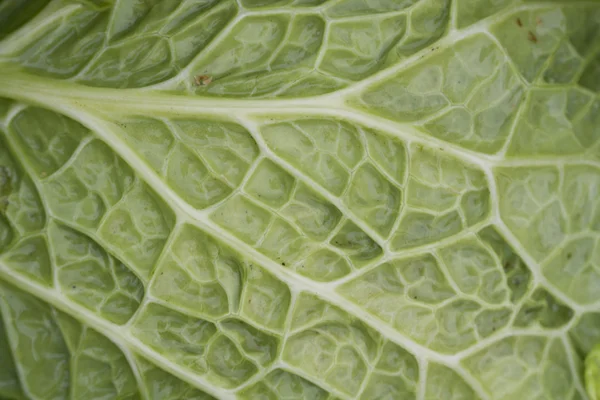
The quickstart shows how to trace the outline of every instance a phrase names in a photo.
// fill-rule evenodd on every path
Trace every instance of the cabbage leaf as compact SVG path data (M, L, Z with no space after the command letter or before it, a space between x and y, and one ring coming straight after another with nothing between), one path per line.
M600 1L456 0L0 0L0 399L402 399L434 400L511 399L597 400L600 381L597 344L600 340Z

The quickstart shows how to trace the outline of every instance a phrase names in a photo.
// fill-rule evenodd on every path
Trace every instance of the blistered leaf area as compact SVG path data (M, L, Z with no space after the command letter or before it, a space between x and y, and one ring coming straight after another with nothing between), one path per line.
M600 225L600 2L593 0L0 0L0 399L64 399L473 400L600 400Z

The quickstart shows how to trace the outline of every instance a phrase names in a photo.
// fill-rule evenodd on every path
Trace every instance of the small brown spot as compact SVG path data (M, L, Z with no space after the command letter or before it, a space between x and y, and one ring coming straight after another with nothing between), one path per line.
M44 171L40 173L40 177L43 178L47 177L47 173Z
M517 17L516 22L519 27L522 27L523 26L522 22L520 18L518 18Z
M536 20L537 25L541 25L542 23L542 19L539 17L537 17Z
M212 81L212 77L211 77L207 75L198 75L194 77L194 82L196 86L205 86L209 85Z
M536 36L532 31L528 31L528 40L534 43L537 43L538 40Z

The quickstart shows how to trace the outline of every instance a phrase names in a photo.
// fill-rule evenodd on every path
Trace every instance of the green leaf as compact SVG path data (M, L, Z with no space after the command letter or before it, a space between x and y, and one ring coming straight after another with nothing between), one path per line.
M596 345L592 350L587 356L585 362L585 379L586 387L589 397L593 400L597 400L600 396L600 346Z
M600 2L591 0L72 0L0 2L0 399L297 399L600 400L600 55Z

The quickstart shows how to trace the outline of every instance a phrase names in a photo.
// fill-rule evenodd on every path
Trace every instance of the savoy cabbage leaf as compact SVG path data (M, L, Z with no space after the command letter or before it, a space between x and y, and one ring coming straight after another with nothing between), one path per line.
M600 291L600 1L453 0L0 0L0 399L408 399L429 400L512 399L597 400L599 393Z

